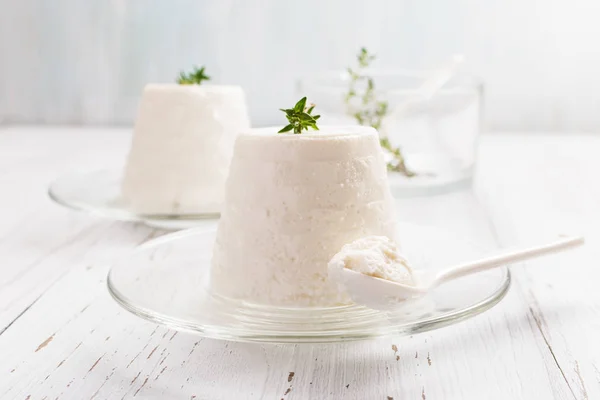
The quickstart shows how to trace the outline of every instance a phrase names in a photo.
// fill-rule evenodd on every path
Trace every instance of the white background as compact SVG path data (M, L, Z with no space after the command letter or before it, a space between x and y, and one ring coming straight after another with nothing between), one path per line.
M326 0L283 1L279 0L0 0L0 123L132 124L142 85L154 81L172 81L180 69L196 64L205 64L216 82L241 84L246 90L254 124L271 124L277 117L277 108L295 100L294 82L297 77L326 69L342 68L351 62L358 48L363 45L379 54L381 67L434 67L456 51L468 56L470 70L483 77L486 83L486 120L490 129L539 131L600 131L600 44L600 2L593 0L453 0Z

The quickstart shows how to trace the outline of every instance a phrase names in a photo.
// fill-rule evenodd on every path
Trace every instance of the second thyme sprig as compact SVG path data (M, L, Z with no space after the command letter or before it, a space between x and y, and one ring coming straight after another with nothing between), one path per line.
M295 134L300 134L304 130L311 128L314 130L320 130L317 126L317 121L320 117L320 115L310 115L316 106L312 104L307 107L306 104L307 98L304 97L298 101L293 108L287 109L279 109L286 114L286 117L289 123L277 133L282 133L291 131Z
M205 68L203 65L201 68L195 67L193 71L188 73L181 72L177 80L177 84L187 85L191 85L195 84L200 85L203 81L212 79L205 73Z
M346 68L350 78L349 89L346 95L345 100L349 112L360 125L370 126L380 131L380 143L383 149L390 155L392 159L387 165L389 170L401 173L408 177L412 177L416 174L406 166L405 161L400 148L393 146L387 137L386 132L381 132L384 128L382 123L388 112L388 102L377 100L375 89L375 83L372 77L365 76L363 70L369 67L370 63L376 59L376 56L368 53L367 49L362 47L357 56L358 66L356 69ZM366 80L366 86L359 97L359 83L363 86ZM360 104L357 108L352 105L357 102Z

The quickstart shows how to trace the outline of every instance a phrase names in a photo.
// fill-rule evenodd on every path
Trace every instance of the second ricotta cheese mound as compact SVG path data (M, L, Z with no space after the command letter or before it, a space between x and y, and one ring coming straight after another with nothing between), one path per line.
M277 134L277 128L254 129L237 137L227 182L225 199L213 254L211 274L211 288L216 294L261 304L295 307L312 306L324 307L351 303L350 299L328 278L327 263L344 245L362 237L374 235L391 237L395 235L394 207L388 183L386 167L377 132L373 128L355 126L337 127L324 127L320 131L298 134Z
M220 212L224 195L224 187L236 135L241 131L249 129L249 123L243 90L239 86L210 85L150 84L145 87L136 121L133 138L122 185L122 192L132 211L142 214L178 215L216 213Z

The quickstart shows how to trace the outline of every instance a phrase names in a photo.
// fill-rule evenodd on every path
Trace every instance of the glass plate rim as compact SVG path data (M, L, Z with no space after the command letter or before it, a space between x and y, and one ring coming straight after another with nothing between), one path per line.
M274 331L267 333L246 328L242 329L205 324L195 324L180 318L170 316L136 304L125 295L112 283L111 275L114 265L110 265L106 282L107 289L112 298L124 309L134 315L145 320L177 330L198 335L206 338L239 342L253 342L278 344L295 343L335 343L367 340L396 335L403 336L420 333L442 328L474 317L492 308L503 300L512 285L512 277L508 266L502 267L502 282L495 291L476 303L462 309L422 320L418 324L410 323L394 326L390 326L374 331L363 328L347 329L337 335L335 331L319 332L304 331L300 334L296 335L286 332ZM190 236L213 232L215 228L192 228L169 234L153 239L138 246L130 252L120 257L130 257L135 253L144 251L149 248ZM339 306L320 309L333 311L355 306ZM447 230L424 225L417 225L421 227L430 228L445 231ZM280 311L287 308L279 307Z

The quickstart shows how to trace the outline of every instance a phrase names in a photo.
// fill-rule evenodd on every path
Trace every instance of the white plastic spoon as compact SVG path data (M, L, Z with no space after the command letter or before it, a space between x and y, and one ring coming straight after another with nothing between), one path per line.
M335 274L335 280L344 285L350 296L356 303L364 304L372 308L384 309L390 306L390 301L399 301L411 298L417 298L423 296L443 284L458 278L500 267L505 265L571 249L584 244L584 237L567 237L555 241L551 243L516 251L512 251L482 259L454 266L443 270L437 274L423 275L416 286L407 285L363 274L343 267L341 273Z

